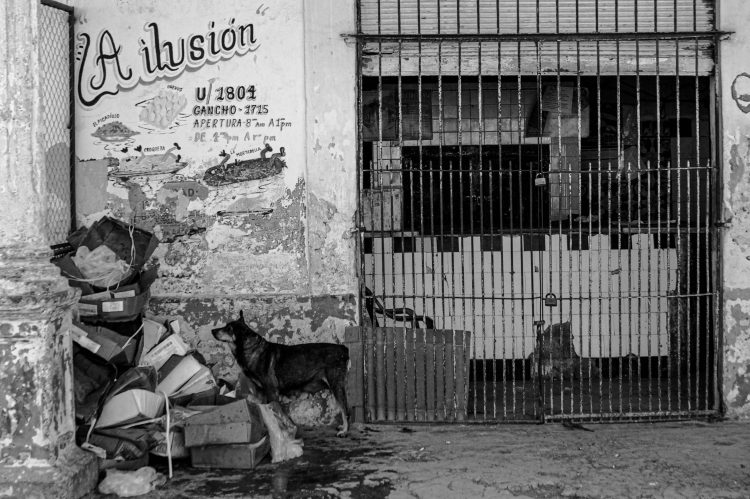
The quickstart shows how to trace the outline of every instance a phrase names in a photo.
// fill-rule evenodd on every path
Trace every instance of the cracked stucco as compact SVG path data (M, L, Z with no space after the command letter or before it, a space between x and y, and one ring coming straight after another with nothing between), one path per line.
M728 416L734 418L750 418L750 170L750 117L733 98L732 85L737 75L748 72L750 68L746 56L750 41L746 36L746 20L750 15L750 4L741 0L723 0L720 4L717 29L736 33L721 42L720 51L721 63L720 70L723 128L723 180L722 219L727 223L722 235L722 256L723 262L722 285L724 298L723 311L723 387L724 402Z

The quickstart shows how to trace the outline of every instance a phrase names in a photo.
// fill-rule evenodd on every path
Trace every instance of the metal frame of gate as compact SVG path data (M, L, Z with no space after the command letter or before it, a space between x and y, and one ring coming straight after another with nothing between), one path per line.
M362 397L367 421L634 421L705 417L721 413L720 355L721 351L718 214L720 180L713 51L722 35L714 29L710 1L688 0L358 0L358 43L359 217L363 316L361 342ZM468 330L471 342L453 341L451 330Z
M48 242L54 246L64 243L68 233L76 229L75 147L75 132L74 72L75 58L74 29L74 7L52 0L40 0L40 59L42 83L43 87L42 98L45 132L43 136L43 146L46 151L47 173L47 205L46 229ZM50 67L59 61L62 54L68 57L65 74L57 67Z

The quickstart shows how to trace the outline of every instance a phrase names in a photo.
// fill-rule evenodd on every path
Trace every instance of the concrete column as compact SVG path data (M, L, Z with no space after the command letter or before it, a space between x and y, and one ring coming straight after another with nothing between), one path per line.
M723 393L727 416L735 418L750 418L750 190L750 61L747 56L750 46L750 32L746 23L750 16L750 3L745 0L721 0L718 4L717 26L720 30L734 33L721 42L719 54L718 82L721 99L719 105L723 133L722 142L723 156L722 160L723 192L722 216L728 227L723 234L723 334Z
M0 129L0 497L78 497L89 492L96 483L97 473L95 458L75 447L72 369L72 349L69 335L70 309L78 296L49 261L51 255L44 233L45 201L45 174L44 155L38 139L42 133L40 99L40 72L38 52L38 1L6 0L0 4Z

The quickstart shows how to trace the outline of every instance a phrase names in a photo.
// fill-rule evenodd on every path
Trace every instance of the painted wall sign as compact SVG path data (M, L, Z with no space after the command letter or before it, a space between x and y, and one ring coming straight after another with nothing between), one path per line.
M79 223L88 223L106 213L136 221L140 225L173 238L210 228L218 213L228 213L239 201L245 213L268 213L283 194L296 185L304 172L304 64L302 3L295 0L276 0L270 4L257 0L227 0L210 5L198 0L126 1L108 0L86 3L77 12L76 39L77 152L81 168L106 168L108 195L95 212L83 213Z
M750 74L744 72L737 75L733 81L731 88L731 95L740 110L745 114L750 113Z

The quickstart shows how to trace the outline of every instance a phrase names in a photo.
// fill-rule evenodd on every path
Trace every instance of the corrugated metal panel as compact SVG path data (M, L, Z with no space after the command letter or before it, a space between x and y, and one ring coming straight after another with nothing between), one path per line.
M394 75L415 76L460 74L468 76L482 74L486 75L507 74L520 74L535 75L539 73L586 74L617 75L637 74L646 75L652 74L673 75L679 70L680 74L708 75L713 71L712 43L706 40L680 40L643 40L637 41L629 40L607 41L553 42L502 42L498 51L498 42L464 42L448 41L417 44L413 42L365 43L362 65L363 76ZM498 52L501 59L498 65Z
M548 33L637 32L679 32L708 31L713 28L715 0L493 0L492 0L361 0L361 29L364 34L433 34Z

